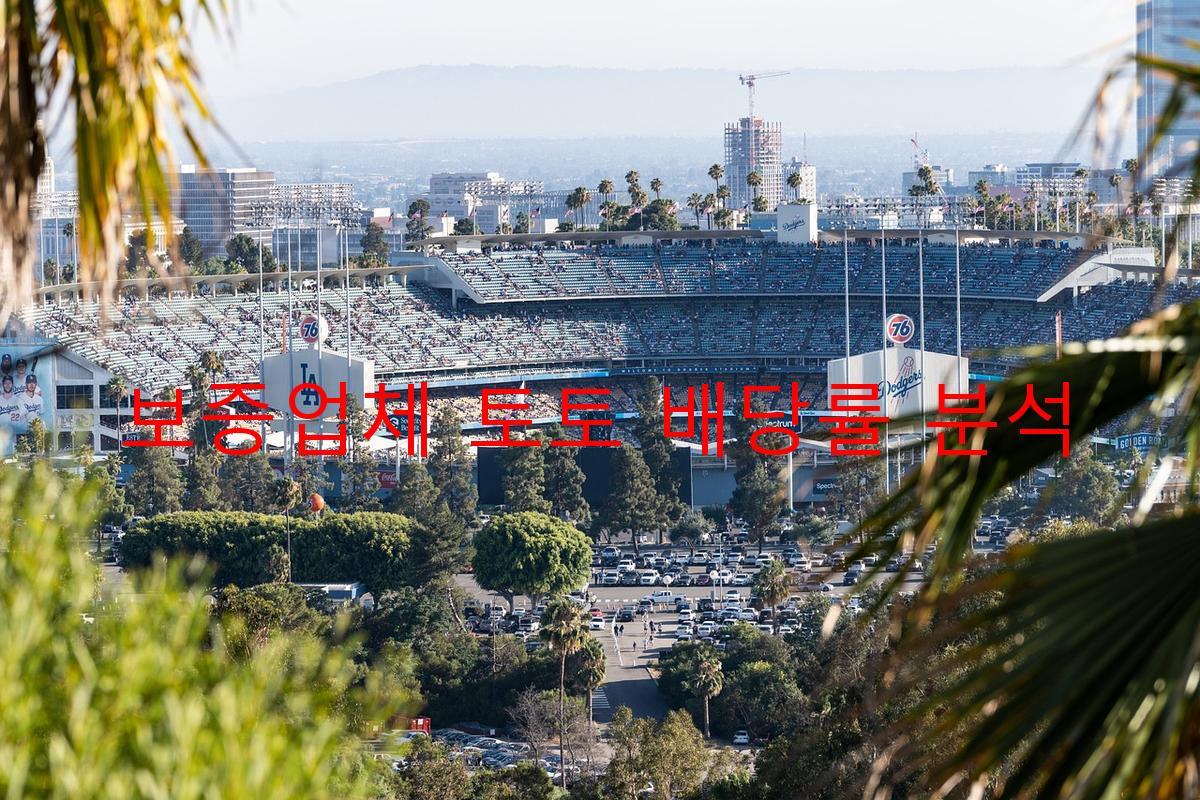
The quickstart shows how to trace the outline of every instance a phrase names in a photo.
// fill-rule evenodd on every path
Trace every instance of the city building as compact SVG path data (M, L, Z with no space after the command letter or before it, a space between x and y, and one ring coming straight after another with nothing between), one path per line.
M1087 169L1078 162L1033 162L1012 170L1012 185L1031 193L1040 195L1081 196L1086 193L1087 181Z
M784 180L784 193L786 197L793 199L807 200L815 203L817 199L816 168L805 160L793 159L782 165L781 173ZM799 176L800 184L798 188L794 190L786 183L793 173Z
M456 220L473 219L475 227L482 233L493 234L512 224L517 214L548 205L549 201L542 182L531 180L509 180L496 171L483 172L433 173L430 178L430 191L423 197L430 205L430 217L440 218L444 215Z
M932 172L933 178L942 190L944 191L954 186L955 170L939 165L930 165ZM903 172L901 179L901 189L902 193L908 193L909 189L914 186L923 185L923 180L919 177L916 167L912 170Z
M751 207L755 192L747 183L747 177L752 170L761 176L762 182L756 193L765 199L768 209L774 209L783 198L784 178L782 171L782 157L783 137L781 124L766 121L759 117L741 117L737 122L726 124L724 134L725 164L725 181L730 188L731 196L727 206L732 208Z
M1003 187L1012 186L1012 172L1005 164L986 164L981 170L968 170L968 187L972 189L982 180L987 182L990 187Z
M1196 65L1200 55L1191 43L1200 36L1200 0L1139 0L1136 13L1137 29L1137 55L1141 56ZM1200 131L1200 104L1193 100L1186 105L1175 124L1142 166L1147 180L1171 170L1194 153ZM1173 86L1171 79L1146 68L1139 67L1137 74L1137 144L1139 153L1146 152Z
M184 164L176 177L178 182L174 212L200 241L204 258L223 255L226 242L236 234L242 233L265 245L270 245L272 238L271 207L275 185L275 174L252 168L224 168L206 169Z

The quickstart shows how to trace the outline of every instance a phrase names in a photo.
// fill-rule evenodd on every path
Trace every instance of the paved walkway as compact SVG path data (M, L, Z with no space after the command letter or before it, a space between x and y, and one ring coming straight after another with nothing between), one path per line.
M665 719L667 708L646 665L657 657L654 652L647 654L644 649L645 637L640 623L627 623L627 634L619 639L613 636L611 631L604 631L599 637L604 645L607 663L605 681L596 693L603 692L604 708L599 701L599 693L594 701L597 722L604 723L611 721L613 711L620 706L628 706L636 717L649 717L660 720ZM660 647L669 645L671 641L659 637L655 643ZM637 644L637 651L632 650L635 640Z

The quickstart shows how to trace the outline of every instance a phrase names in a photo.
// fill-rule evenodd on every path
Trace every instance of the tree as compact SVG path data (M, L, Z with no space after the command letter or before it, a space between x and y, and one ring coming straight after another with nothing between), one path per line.
M731 499L731 506L736 514L745 520L750 538L756 542L761 553L764 539L786 505L783 488L777 477L768 467L766 463L760 461L755 463L749 472L738 476L735 490Z
M757 213L763 213L769 210L768 202L766 198L760 195L753 198L752 203L752 210Z
M190 267L198 266L202 262L203 256L202 243L189 226L185 226L180 235L177 245L180 258L184 264Z
M637 400L638 415L634 423L634 430L640 446L642 456L653 479L663 514L669 520L676 520L683 513L683 504L679 496L680 479L677 473L673 459L675 448L673 441L664 434L663 392L661 383L655 377L648 377Z
M509 448L503 458L502 486L506 506L513 511L532 511L542 513L550 513L551 503L545 499L545 458L542 439L534 434L529 440L537 443L532 446L514 446Z
M879 459L863 457L842 458L837 465L838 488L843 512L856 526L863 521L867 513L884 494L883 479L883 465Z
M703 731L705 738L711 738L709 706L711 698L719 695L723 687L722 663L714 651L708 650L695 664L695 672L687 681L687 689L703 701Z
M568 656L581 649L590 637L583 616L583 611L577 604L567 598L559 597L550 601L542 615L539 636L559 658L560 665L559 680L559 749L561 788L566 789L567 762L565 755L566 707L565 698L566 664Z
M1111 470L1096 459L1090 446L1077 446L1069 458L1061 460L1056 477L1047 490L1048 502L1047 508L1051 513L1076 519L1084 519L1099 525L1107 525L1114 522L1120 509L1118 484Z
M661 199L661 192L664 185L662 180L658 178L653 178L650 182L650 189L654 192L656 199Z
M613 453L611 468L611 488L607 499L601 511L599 522L613 532L627 530L632 532L635 550L638 550L638 534L645 531L660 529L666 522L661 503L646 463L639 452L627 443Z
M427 464L430 476L438 488L440 499L446 502L450 510L465 524L475 523L478 492L471 475L471 452L463 440L461 420L452 404L447 403L440 406L434 417L430 431L431 441Z
M318 639L327 636L332 626L325 592L304 588L290 583L268 583L246 588L228 585L215 591L213 597L212 615L223 622L224 642L234 656L240 660L245 660L266 646L279 633L304 634Z
M0 740L10 756L0 764L0 785L18 797L179 796L181 785L203 797L375 797L374 772L339 707L349 696L368 701L364 691L350 688L356 671L344 653L305 635L275 634L268 647L239 658L226 647L212 645L222 638L204 592L184 583L179 568L159 568L135 577L139 599L122 605L119 613L97 613L94 563L74 542L88 530L96 498L89 486L69 488L47 468L36 465L31 469L5 468L0 475L0 494L23 499L21 519L6 514L0 521L0 629L5 645L0 655L4 702L0 715ZM369 699L382 722L397 706L386 697ZM187 723L171 710L189 709Z
M15 453L27 456L41 456L47 454L50 449L50 435L47 431L45 425L40 418L34 418L28 425L27 431L18 436L14 444Z
M417 586L440 583L454 573L463 560L463 549L467 541L467 530L461 519L452 513L445 501L441 499L424 463L413 461L406 464L389 499L389 511L403 514L418 523L411 534L410 568L408 582Z
M580 650L579 664L572 674L586 693L586 699L589 743L594 736L594 692L604 682L607 666L604 648L600 641L593 637L589 636Z
M762 174L755 170L751 170L746 177L746 183L752 190L754 199L759 196L759 191L763 182Z
M550 447L544 456L545 474L545 497L550 503L550 514L585 528L591 520L591 509L583 494L585 475L576 460L579 447ZM551 441L565 439L565 433L559 424L547 429L546 436Z
M228 257L227 261L230 268L226 271L236 273L251 273L255 274L259 272L260 244L245 233L239 233L229 239L226 243L225 249ZM274 256L269 247L263 246L261 250L262 272L275 272L277 267Z
M158 514L174 512L181 509L183 485L180 471L169 448L149 446L129 448L127 458L134 471L125 487L126 499L133 508L136 514L148 517Z
M387 796L393 800L472 800L472 777L462 760L449 758L444 747L423 737L416 737L400 768L393 777Z
M633 800L646 795L647 786L653 784L653 798L660 800L690 796L702 783L708 771L710 760L701 735L685 712L672 710L661 724L645 719L634 719L628 708L622 706L617 709L609 726L609 739L614 754L604 777L604 784L608 791L605 795Z
M689 555L694 554L697 545L710 539L715 532L715 524L703 514L689 508L670 529L669 537L672 544L683 544L689 548Z
M702 209L705 208L705 199L701 194L693 192L688 197L686 203L687 207L692 210L695 216L697 229L700 225L700 217Z
M182 471L185 488L182 503L183 510L226 510L230 506L222 492L221 479L221 470L224 455L212 448L194 450L188 463Z
M384 266L389 263L390 247L385 231L378 223L369 222L360 240L360 244L362 253L361 262L364 266ZM464 233L473 233L473 220L466 220L471 228ZM456 222L455 232L459 234L458 224L464 220L460 220Z
M471 235L475 233L475 222L473 217L455 219L453 230L454 235Z
M755 576L752 584L763 603L765 608L775 609L789 597L793 583L792 575L786 569L782 561L773 558L771 563L759 571ZM773 615L774 632L778 634L780 618L778 613Z
M406 227L409 238L417 240L426 238L433 229L426 221L431 209L429 202L423 199L418 199L409 204L408 211L408 219Z
M788 187L792 189L794 193L794 200L799 201L799 189L803 182L802 176L797 172L793 172L788 175L786 180Z
M124 526L133 515L132 509L125 499L125 491L117 485L117 477L120 471L121 459L117 456L111 456L103 462L96 461L88 463L84 469L83 479L94 491L97 522L102 525L106 524Z
M714 163L707 171L708 176L714 181L714 185L717 192L717 197L720 198L720 194L721 180L724 175L724 168L719 164Z
M379 510L381 506L378 496L381 486L378 472L379 462L366 440L367 418L365 410L357 397L351 396L346 403L346 433L351 445L348 456L339 461L342 477L341 495L339 501L339 509L350 512Z
M222 460L219 469L220 484L223 502L229 509L263 513L282 511L281 500L281 489L265 453L260 450L243 456L229 457Z
M604 198L601 209L603 210L611 205L611 198L615 191L615 186L612 180L607 178L600 181L597 187L597 192ZM606 221L607 223L607 214L602 214Z
M536 602L542 597L574 590L585 584L588 579L592 555L590 539L576 528L555 518L536 512L521 512L495 516L476 534L473 564L476 580L482 588L499 593L507 599L511 610L515 595L527 595Z

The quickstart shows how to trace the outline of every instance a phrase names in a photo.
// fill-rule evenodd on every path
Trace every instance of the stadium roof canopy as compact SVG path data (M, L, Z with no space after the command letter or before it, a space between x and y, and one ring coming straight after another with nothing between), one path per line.
M1072 249L1100 249L1130 245L1127 240L1084 232L1013 230L991 230L962 228L957 231L959 239L963 244L1008 243L1019 241L1035 244L1048 243L1058 246L1064 243ZM955 237L955 228L902 228L882 230L875 228L852 228L841 230L821 230L818 235L821 241L840 243L845 236L854 241L877 241L884 236L889 240L916 240L921 237L938 243L953 242Z
M735 230L691 230L669 231L656 230L640 231L578 231L555 233L471 235L440 236L406 242L406 247L419 248L437 246L451 252L461 249L478 249L482 245L554 243L575 243L624 245L629 244L642 244L652 241L742 241L764 239L764 231L739 229Z

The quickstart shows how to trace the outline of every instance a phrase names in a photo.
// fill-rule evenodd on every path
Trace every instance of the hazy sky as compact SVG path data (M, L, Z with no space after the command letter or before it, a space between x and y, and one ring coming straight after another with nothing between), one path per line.
M785 67L961 69L990 66L1067 64L1086 57L1108 61L1132 47L1135 0L1012 0L1002 3L963 0L754 0L748 3L725 0L612 0L602 3L565 2L561 0L413 2L390 0L246 0L236 3L232 45L227 36L203 35L199 45L201 68L210 94L216 98L252 95L355 78L393 68L429 64L473 64L656 68L707 67L760 71Z

